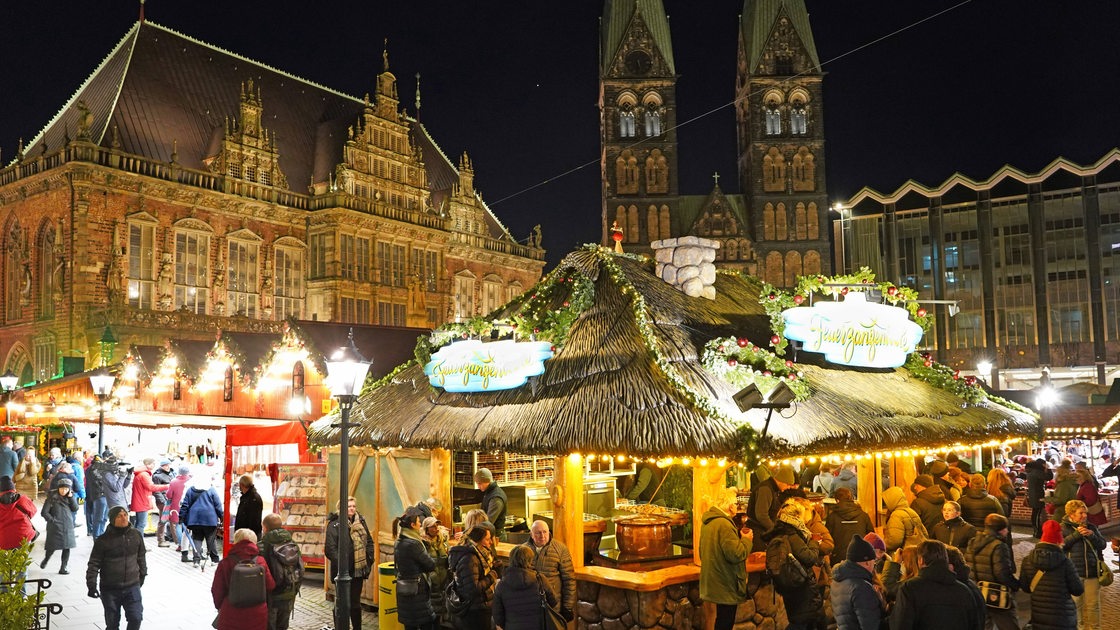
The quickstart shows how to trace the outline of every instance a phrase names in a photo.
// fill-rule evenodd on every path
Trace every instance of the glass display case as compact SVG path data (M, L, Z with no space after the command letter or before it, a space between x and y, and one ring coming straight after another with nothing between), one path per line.
M304 464L276 464L275 488L274 492L276 513L280 515L284 528L292 534L293 541L299 544L306 567L323 569L325 565L324 552L326 518L328 513L327 504L327 478L326 464L320 463Z

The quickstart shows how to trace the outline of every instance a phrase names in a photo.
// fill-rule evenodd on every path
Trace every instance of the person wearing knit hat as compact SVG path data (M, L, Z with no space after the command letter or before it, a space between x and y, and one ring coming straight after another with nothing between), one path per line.
M1062 550L1063 540L1060 522L1052 520L1042 522L1040 542L1025 556L1020 565L1021 570L1019 579L1024 591L1030 592L1030 623L1037 628L1077 628L1077 608L1072 598L1083 594L1084 586L1078 575L1073 563Z
M76 546L74 519L78 509L77 500L73 491L73 481L68 478L62 478L58 480L57 488L49 493L42 509L42 515L47 524L46 529L45 555L40 565L40 569L45 569L54 551L62 550L60 575L68 575L68 564L70 556L70 550Z
M928 531L932 532L933 528L943 520L941 512L946 499L943 491L930 474L922 474L917 476L911 486L915 499L910 502L910 506L918 514Z
M128 629L140 628L143 618L143 607L141 589L147 576L146 551L142 534L131 525L128 509L120 504L109 509L109 525L103 534L94 541L87 566L86 580L89 597L101 599L104 608L106 628L119 628L123 609Z
M774 474L774 479L778 482L787 486L793 486L797 485L796 474L792 466L788 464L782 464Z
M508 499L505 492L494 480L492 472L486 468L478 468L473 477L478 489L482 491L481 509L486 513L489 521L494 527L496 539L494 543L507 540L506 531L506 520Z
M782 504L778 496L785 490L796 487L796 479L792 469L788 464L784 466L774 473L764 465L760 465L754 473L758 480L757 484L752 479L751 486L752 490L747 505L747 525L752 531L755 539L759 540L774 527L777 521L777 514Z
M12 477L4 475L0 479L0 550L10 550L18 548L26 541L34 541L39 534L32 525L31 520L39 510L30 498L17 492Z
M855 534L847 546L846 559L834 567L832 572L831 599L838 630L872 630L880 628L880 621L886 612L884 599L880 598L873 585L873 575L876 558L876 551L871 544Z
M934 460L928 464L927 472L942 491L946 500L957 501L961 495L961 491L959 487L951 481L948 475L950 466L942 460Z

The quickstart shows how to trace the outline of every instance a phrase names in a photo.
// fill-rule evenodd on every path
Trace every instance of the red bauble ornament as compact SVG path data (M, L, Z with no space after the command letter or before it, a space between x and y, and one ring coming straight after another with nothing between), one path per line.
M779 344L781 340L781 338L777 335L773 335L770 339L770 343L775 346Z
M732 367L738 366L737 365L737 360L733 358L727 360L727 364Z
M768 370L766 370L762 372L763 376L769 377L772 376L772 372Z
M840 292L842 296L843 295L847 295L849 291L849 288L847 287L843 287Z
M737 341L737 345L740 347L746 347L751 343L745 338L738 338Z
M970 386L975 386L977 381L976 377L970 375L965 378L965 380L966 384Z
M930 359L932 355L928 352L923 352L919 355L924 359Z
M924 366L928 368L929 367L931 367L933 363L932 360L926 359L924 362Z
M798 376L796 373L792 373L787 376L788 380L792 381L797 380Z
M563 307L569 307L570 305L569 301L564 301L562 304Z
M772 301L775 300L776 300L777 296L775 293L771 293L768 295L768 299Z
M542 330L538 327L533 329L534 333L540 333L541 331Z
M892 296L896 295L898 291L897 287L893 286L892 286L887 289L887 291L888 295Z
M802 304L804 300L804 297L800 295L795 295L793 299L794 303L798 305Z
M954 381L955 380L959 380L960 376L960 370L955 370L953 374Z
M922 308L919 308L916 312L917 317L922 318L926 317L927 313L926 309Z
M787 368L792 368L794 365L792 361L793 360L786 360L785 364Z

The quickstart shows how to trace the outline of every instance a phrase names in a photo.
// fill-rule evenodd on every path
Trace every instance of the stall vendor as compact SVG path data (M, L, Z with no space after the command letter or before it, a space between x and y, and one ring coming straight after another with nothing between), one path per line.
M626 493L625 497L631 501L647 503L651 501L660 484L664 474L662 470L653 463L649 462L640 462L637 467L636 472L632 478L632 485Z

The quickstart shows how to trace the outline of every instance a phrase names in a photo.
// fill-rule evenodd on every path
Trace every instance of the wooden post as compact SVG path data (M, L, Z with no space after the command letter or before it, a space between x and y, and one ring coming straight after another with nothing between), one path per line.
M452 513L452 474L451 453L448 449L436 448L431 451L431 459L429 485L429 496L436 498L443 506L441 511L434 515L450 529L453 522Z
M698 567L701 563L700 556L700 533L703 514L713 505L717 504L726 488L725 477L725 467L717 465L701 466L693 462L692 467L692 511L693 527L692 531L693 547L693 561Z
M908 501L913 501L914 496L910 488L918 475L914 457L903 457L896 457L891 460L891 478L893 484L903 489Z
M883 525L880 516L881 494L881 487L880 458L876 456L863 459L856 461L858 502L871 518L873 525L877 528Z
M577 453L564 457L557 457L555 463L555 488L552 492L554 517L552 534L554 539L563 543L569 550L574 568L579 569L585 565L584 558L583 518L584 508L584 465L582 456Z

